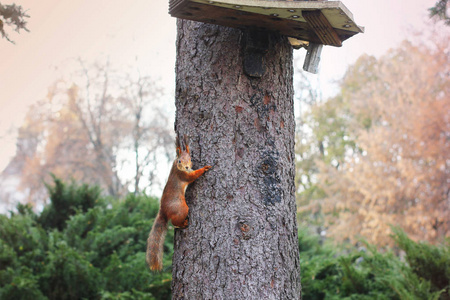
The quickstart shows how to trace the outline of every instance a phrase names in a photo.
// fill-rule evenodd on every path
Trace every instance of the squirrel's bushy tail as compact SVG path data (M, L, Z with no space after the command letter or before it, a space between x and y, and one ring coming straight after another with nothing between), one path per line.
M167 221L162 215L158 214L148 238L147 242L146 261L149 267L153 271L161 271L163 266L162 261L164 240L166 235L167 229Z

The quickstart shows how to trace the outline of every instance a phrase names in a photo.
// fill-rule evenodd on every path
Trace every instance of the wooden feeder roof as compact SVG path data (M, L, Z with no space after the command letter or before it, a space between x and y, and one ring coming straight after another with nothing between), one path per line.
M339 1L306 1L272 0L169 0L169 13L174 17L231 27L264 29L278 32L286 36L319 44L335 46L341 46L343 41L358 33L364 32L364 28L356 24L350 11Z

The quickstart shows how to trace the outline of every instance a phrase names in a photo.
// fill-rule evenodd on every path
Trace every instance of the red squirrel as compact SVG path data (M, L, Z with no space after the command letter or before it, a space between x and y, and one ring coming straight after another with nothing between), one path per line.
M185 193L187 186L198 178L212 167L208 165L198 170L192 170L192 165L188 142L188 137L184 134L183 145L180 143L180 139L176 137L176 151L177 157L173 163L171 170L160 201L160 208L147 241L146 261L152 271L162 271L162 266L163 246L168 224L169 219L175 227L184 228L188 227L188 213L189 209L185 200Z

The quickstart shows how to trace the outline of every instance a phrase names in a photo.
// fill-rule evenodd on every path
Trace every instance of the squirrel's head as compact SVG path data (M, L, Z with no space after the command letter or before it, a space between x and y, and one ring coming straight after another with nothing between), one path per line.
M176 162L177 168L181 171L188 172L192 171L192 164L190 154L188 141L188 137L184 134L183 143L181 143L177 135L176 142L176 149L177 157Z
M177 163L177 168L181 171L188 172L192 171L192 164L191 159L189 153L185 152L181 152L179 156L177 158L176 165Z

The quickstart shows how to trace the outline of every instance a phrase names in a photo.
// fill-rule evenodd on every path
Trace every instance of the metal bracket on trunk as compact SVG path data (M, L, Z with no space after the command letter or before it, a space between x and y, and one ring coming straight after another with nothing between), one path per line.
M307 49L307 53L304 62L303 69L308 72L315 74L319 73L318 72L321 53L323 46L322 44L310 43L309 44Z
M244 73L248 76L256 78L261 78L264 74L266 70L265 61L265 54L267 53L270 41L270 36L268 32L264 30L247 29L243 31L243 36L242 43L244 55L243 56L243 63Z

